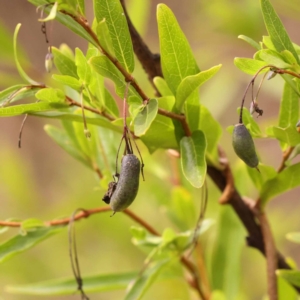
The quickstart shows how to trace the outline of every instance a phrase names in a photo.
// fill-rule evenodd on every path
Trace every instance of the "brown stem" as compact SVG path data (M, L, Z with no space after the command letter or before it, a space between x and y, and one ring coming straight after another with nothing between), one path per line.
M155 88L156 88L153 83L153 78L157 76L163 77L161 68L160 59L160 55L158 54L153 54L143 40L132 23L127 12L124 0L119 1L121 2L127 21L133 45L134 52L141 63L145 71L148 75L149 80Z
M71 98L67 96L65 96L67 101L70 105L75 106L82 108L83 108L88 111L90 111L97 114L102 116L106 118L111 121L113 121L116 119L105 112L102 112L97 109L83 105L82 107L81 103L77 102Z
M289 158L291 154L295 147L289 147L284 153L283 151L283 155L281 163L277 171L277 173L279 173L284 170L286 166L285 165L286 162Z
M275 243L273 238L271 229L266 215L264 211L260 210L258 214L257 213L257 218L259 221L261 227L264 243L265 252L266 256L267 264L267 274L268 290L269 300L278 300L277 281L276 271L278 264L278 257L276 252Z

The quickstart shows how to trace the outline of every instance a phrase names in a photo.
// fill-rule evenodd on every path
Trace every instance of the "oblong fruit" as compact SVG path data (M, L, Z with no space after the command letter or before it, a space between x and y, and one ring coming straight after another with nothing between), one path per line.
M237 156L245 162L249 167L256 168L258 165L259 161L256 152L254 143L251 135L247 129L244 125L244 124L241 123L236 125L235 126L233 133L233 142L232 140L233 147Z
M136 196L138 191L139 186L140 168L140 162L138 158L133 154L126 154L122 159L121 167L121 171L119 177L116 188L111 197L110 202L111 209L115 212L122 211L128 207L132 203Z

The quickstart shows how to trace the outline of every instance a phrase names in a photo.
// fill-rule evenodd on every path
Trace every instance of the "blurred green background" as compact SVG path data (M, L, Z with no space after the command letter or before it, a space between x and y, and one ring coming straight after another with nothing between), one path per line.
M34 217L44 220L49 220L62 216L69 216L77 207L92 208L103 204L101 200L104 191L100 187L98 177L60 149L44 132L43 126L50 121L32 117L27 120L23 134L22 149L17 148L19 130L23 117L0 118L0 219L14 218L23 219ZM223 126L222 144L234 168L238 188L242 195L247 195L255 199L256 193L249 179L244 177L245 167L232 152L230 135L225 130L227 126L235 124L238 120L236 109L240 104L244 89L251 78L233 66L234 57L252 57L255 50L236 36L244 34L258 41L266 34L260 10L259 1L247 0L232 1L226 0L189 0L183 1L170 0L164 2L173 10L192 47L201 71L221 63L223 67L215 78L200 89L201 100ZM217 274L222 272L217 261L212 262L212 256L228 251L228 264L225 271L228 281L238 279L238 299L262 299L266 291L265 272L265 261L261 254L245 245L245 231L230 208L218 204L219 193L210 181L207 217L216 219L216 224L200 239L209 270L214 269L213 286L221 288L230 285L220 281ZM145 255L131 244L129 228L135 223L122 214L117 214L112 220L107 213L93 216L76 224L77 237L82 274L85 275L140 270ZM22 23L19 39L23 65L32 77L41 82L50 82L52 74L45 74L44 63L47 48L35 8L24 0L0 1L0 89L21 82L14 65L12 49L12 33L17 23ZM6 286L72 276L68 253L68 239L67 230L2 264L0 270L0 299L30 300L35 297L8 294L4 291ZM142 145L146 165L145 170L146 182L142 183L138 197L131 209L161 232L166 226L173 226L167 218L167 207L173 188L173 161L166 152L160 151L151 156ZM300 188L273 200L267 210L278 247L285 256L290 256L300 264L299 247L285 240L285 234L292 231L299 231L299 196ZM128 9L134 23L152 51L157 52L159 48L155 11L158 1L127 0ZM258 120L262 127L274 122L278 112L283 82L278 77L265 83L260 96L264 116ZM195 295L188 292L187 285L183 280L164 280L154 284L143 299L196 299ZM297 0L282 1L274 0L273 3L293 41L299 44L300 39L298 32L300 7ZM50 37L52 44L57 47L62 43L85 50L87 46L85 42L55 22ZM277 143L269 140L256 140L261 160L276 167L280 164L281 154ZM154 92L139 66L134 74L149 95ZM91 296L92 299L121 299L125 291L119 291ZM193 190L183 183L190 191L197 206L201 198L201 192ZM86 0L88 20L92 22L92 0ZM17 232L15 228L0 236L1 243ZM57 297L62 300L73 299L80 296ZM234 265L241 260L241 270ZM50 122L57 125L58 121Z

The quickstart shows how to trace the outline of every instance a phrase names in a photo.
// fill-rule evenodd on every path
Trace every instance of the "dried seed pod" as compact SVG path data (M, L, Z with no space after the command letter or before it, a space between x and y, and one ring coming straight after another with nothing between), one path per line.
M126 154L122 159L121 170L117 184L111 196L110 201L110 205L114 213L118 211L122 211L128 207L134 200L137 194L139 186L140 166L140 162L138 158L133 154Z
M259 161L255 150L255 146L252 137L247 129L244 124L240 123L236 125L235 126L233 133L233 142L232 140L233 147L237 156L245 162L248 166L253 168L257 168Z

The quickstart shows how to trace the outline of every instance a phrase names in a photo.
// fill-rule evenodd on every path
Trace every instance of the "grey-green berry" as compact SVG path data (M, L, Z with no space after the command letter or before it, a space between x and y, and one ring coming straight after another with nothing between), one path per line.
M121 165L121 169L117 184L115 189L111 197L110 202L111 207L114 212L122 211L128 207L134 200L137 194L139 186L140 168L140 162L138 158L133 154L126 154L122 159Z
M240 123L236 125L235 125L233 133L233 138L232 142L234 150L238 157L244 161L248 166L253 168L257 168L259 161L256 152L254 143L251 135L245 125L241 123Z

